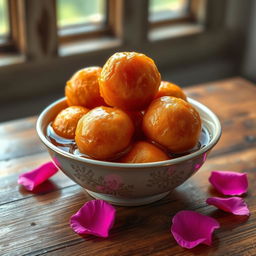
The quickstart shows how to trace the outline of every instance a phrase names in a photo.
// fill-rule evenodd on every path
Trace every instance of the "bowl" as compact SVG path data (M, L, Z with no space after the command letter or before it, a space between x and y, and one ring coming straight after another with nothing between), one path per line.
M189 154L165 161L157 162L132 164L130 163L122 163L103 161L80 157L64 151L58 148L47 139L46 134L47 126L63 108L67 107L65 97L49 105L40 115L37 121L36 127L38 135L47 148L51 157L54 162L68 177L81 186L94 198L104 200L116 205L129 206L136 206L151 203L164 197L198 171L206 160L208 154L218 141L221 135L221 126L219 121L215 114L207 107L195 100L188 98L188 100L198 111L202 120L202 127L209 135L207 143L199 149Z

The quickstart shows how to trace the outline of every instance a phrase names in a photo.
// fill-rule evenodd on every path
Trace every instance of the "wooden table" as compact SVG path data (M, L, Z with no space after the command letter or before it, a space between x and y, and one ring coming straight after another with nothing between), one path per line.
M16 184L18 175L34 168L50 159L44 147L40 142L35 131L35 117L8 122L0 124L0 136L1 140L0 159L0 255L118 255L233 255L256 255L256 111L256 86L241 78L233 78L227 80L214 82L185 89L188 95L210 107L220 118L223 129L223 136L199 172L164 199L152 204L141 207L116 207L117 215L115 224L108 239L101 239L90 236L83 238L73 232L69 225L69 218L87 201L92 199L81 187L75 184L60 171L33 194ZM210 185L208 180L211 170L217 170L248 171L249 183L249 192L243 197L250 207L251 217L235 216L216 209L212 206L208 206L205 201L209 196L218 195ZM170 226L172 215L183 209L190 209L216 218L221 223L221 228L215 232L212 247L202 245L190 250L184 249L177 245L170 232Z

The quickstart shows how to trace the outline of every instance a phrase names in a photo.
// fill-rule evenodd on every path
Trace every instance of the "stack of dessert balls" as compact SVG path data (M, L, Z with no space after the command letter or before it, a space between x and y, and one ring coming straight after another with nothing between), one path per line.
M75 140L80 153L97 160L112 161L126 163L141 163L162 161L170 159L174 155L184 154L194 148L198 143L201 131L201 119L196 109L187 102L186 96L180 87L170 82L162 81L160 74L153 60L144 54L133 52L119 52L111 56L103 67L89 67L77 71L66 84L65 93L68 107L62 110L56 117L52 123L52 127L56 134L67 139Z

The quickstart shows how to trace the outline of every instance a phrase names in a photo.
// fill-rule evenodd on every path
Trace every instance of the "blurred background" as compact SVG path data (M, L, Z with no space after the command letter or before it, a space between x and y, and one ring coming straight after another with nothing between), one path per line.
M102 66L110 55L118 51L136 51L144 53L154 59L164 80L171 81L183 87L237 76L241 76L256 83L256 1L250 0L245 1L237 0L46 0L42 1L26 0L0 0L0 122L39 114L43 108L56 99L64 96L64 89L66 81L79 69L92 65Z

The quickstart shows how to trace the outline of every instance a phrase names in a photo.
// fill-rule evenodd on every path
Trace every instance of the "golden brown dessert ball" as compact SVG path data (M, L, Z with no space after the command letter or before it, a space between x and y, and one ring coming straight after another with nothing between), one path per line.
M198 142L201 130L201 120L199 114L194 107L187 102L179 98L172 97L168 96L164 96L153 101L147 110L144 116L143 123L143 130L147 137L163 146L173 153L182 153L187 151L193 148Z
M166 153L157 147L152 144L145 141L137 141L133 146L131 150L124 156L120 159L120 162L125 163L140 163L155 162L162 161L170 159Z
M100 160L104 160L113 158L119 153L125 150L129 145L134 132L134 126L129 116L123 111L119 109L107 107L97 107L90 111L80 119L77 126L75 138L76 143L80 152L85 154L89 156Z
M77 105L86 107L90 109L98 106L105 105L104 99L100 96L98 79L101 72L101 67L89 67L80 70L75 73L67 83L65 89L65 93L67 100L69 106Z
M57 115L52 124L52 126L56 134L62 137L69 139L74 139L76 127L79 120L79 119L89 111L88 109L80 106L71 106L64 109Z
M125 110L135 111L142 110L150 103L157 93L161 80L160 74L153 60L145 55L134 52L120 52L111 56L103 67L99 80L100 88L100 92L105 101L108 105L118 107Z
M158 93L157 93L155 98L159 98L165 96L170 96L180 98L186 101L187 99L186 95L185 94L181 88L177 85L166 81L162 81L159 88Z

